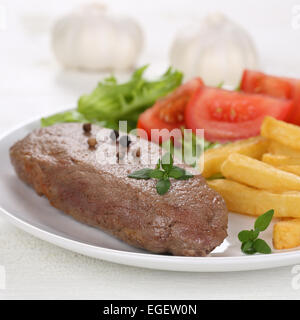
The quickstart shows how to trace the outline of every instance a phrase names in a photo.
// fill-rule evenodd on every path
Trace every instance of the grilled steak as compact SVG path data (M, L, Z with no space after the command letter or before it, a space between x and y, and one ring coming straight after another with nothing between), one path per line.
M91 133L83 131L81 124L70 123L56 125L36 130L14 145L10 151L11 161L20 179L34 188L39 195L45 195L52 205L82 222L106 231L134 246L148 250L155 253L170 253L175 255L194 256L205 256L217 246L221 244L227 235L227 210L224 201L219 194L209 188L201 175L197 175L188 180L178 180L172 179L170 191L162 196L157 193L154 179L144 180L136 180L127 177L129 173L148 166L138 162L136 158L141 159L148 153L155 158L158 145L149 151L149 143L144 140L132 142L127 149L130 155L135 155L129 164L116 163L110 164L103 161L111 150L112 144L107 131L113 131L92 125ZM94 138L98 137L96 147Z

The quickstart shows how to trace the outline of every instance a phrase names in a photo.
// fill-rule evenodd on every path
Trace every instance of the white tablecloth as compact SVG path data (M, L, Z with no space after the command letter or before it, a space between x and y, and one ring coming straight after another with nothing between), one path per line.
M0 265L4 266L6 271L6 290L0 290L0 299L25 298L37 298L144 299L218 299L251 298L255 299L282 298L300 298L300 291L292 288L292 266L288 267L261 271L225 273L186 273L146 270L114 264L93 259L62 249L35 238L17 229L8 223L0 219ZM6 27L0 31L0 134L18 124L43 114L56 111L76 104L77 98L94 87L100 76L81 74L62 70L54 61L49 44L49 29L54 18L70 9L81 1L25 1L9 0L0 2L0 11L6 15ZM145 28L147 39L147 45L140 62L152 62L154 70L158 70L167 65L167 56L169 44L177 27L189 21L195 21L210 11L223 11L245 26L255 38L260 54L263 68L269 71L300 77L300 31L291 28L292 7L297 1L245 1L215 1L171 0L157 1L110 0L112 10L134 14Z

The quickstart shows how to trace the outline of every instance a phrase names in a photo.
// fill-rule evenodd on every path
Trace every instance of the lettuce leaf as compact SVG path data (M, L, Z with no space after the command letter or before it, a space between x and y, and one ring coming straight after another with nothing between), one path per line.
M61 112L63 113L58 113L52 116L46 118L42 118L41 121L42 128L43 127L50 126L57 123L72 122L86 122L86 120L84 116L75 110L70 110L72 111Z
M82 96L79 100L78 105L78 111L90 120L111 120L115 121L124 120L136 122L140 114L155 103L157 99L166 95L180 85L182 80L182 72L174 71L170 68L158 79L154 81L148 81L143 77L144 73L148 66L144 66L133 73L131 79L127 82L119 85L114 77L108 78L97 86L91 94Z
M128 131L136 128L137 121L140 114L155 103L157 99L165 96L181 84L183 76L181 72L169 68L161 77L153 81L148 80L144 78L144 74L148 66L143 66L134 72L131 78L128 82L119 84L114 76L112 76L99 83L95 89L89 94L81 96L78 102L78 109L57 114L41 120L42 126L47 126L63 122L87 122L96 123L109 128L117 129L119 120L127 120L128 124Z
M84 123L90 122L94 124L100 125L100 126L118 130L118 126L112 121L90 121L87 119L81 114L76 110L69 110L71 111L62 112L46 118L42 118L41 121L41 126L44 127L50 126L59 123L77 122Z

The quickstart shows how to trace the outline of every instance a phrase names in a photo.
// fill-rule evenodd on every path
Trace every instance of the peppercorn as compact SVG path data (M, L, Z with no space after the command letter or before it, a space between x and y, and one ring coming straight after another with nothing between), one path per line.
M110 138L111 140L116 141L117 140L119 136L119 132L116 130L112 130L112 132L110 134Z
M83 131L86 133L90 133L92 128L92 127L91 123L87 123L83 124Z
M135 153L135 156L139 158L141 156L141 152L140 148L138 148Z
M129 136L122 136L119 140L119 142L122 147L127 147L127 149L130 145L132 141L130 140Z
M88 140L88 144L90 148L95 148L96 144L97 146L97 142L96 138L92 137L91 136Z

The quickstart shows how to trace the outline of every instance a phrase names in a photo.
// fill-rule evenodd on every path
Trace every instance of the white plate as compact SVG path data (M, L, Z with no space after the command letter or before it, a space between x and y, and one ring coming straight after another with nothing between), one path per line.
M239 241L236 236L241 229L253 228L254 218L230 213L229 220L229 237L207 257L180 257L165 255L156 255L137 249L126 244L100 230L82 224L49 205L47 199L40 197L31 189L18 180L10 163L9 156L9 149L14 143L39 126L39 119L26 124L8 133L0 139L0 210L1 216L32 235L59 246L91 257L127 265L164 270L203 272L238 271L270 268L300 263L300 248L287 251L274 252L269 255L260 255L246 256L241 253ZM272 225L267 230L262 237L270 244L272 243Z

